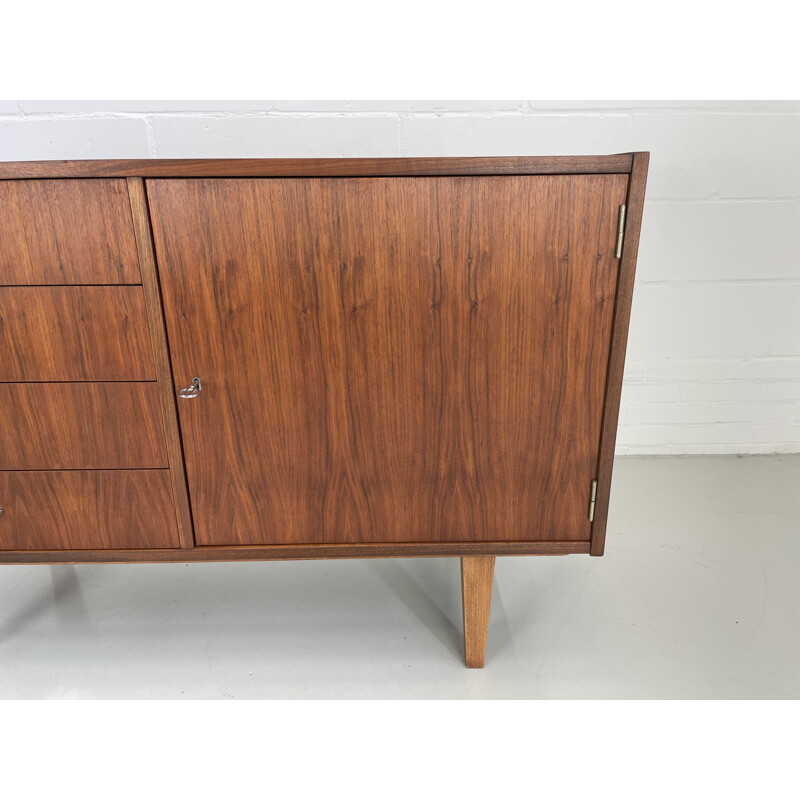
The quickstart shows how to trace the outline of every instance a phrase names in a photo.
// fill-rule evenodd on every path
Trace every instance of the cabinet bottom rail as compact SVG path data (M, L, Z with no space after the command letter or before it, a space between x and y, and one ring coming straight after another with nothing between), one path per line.
M350 558L454 557L477 556L509 556L586 554L590 552L590 541L581 541L423 543L391 543L377 544L367 543L320 545L216 546L208 546L180 549L71 550L0 550L0 564L123 563L186 562L260 560L302 560Z

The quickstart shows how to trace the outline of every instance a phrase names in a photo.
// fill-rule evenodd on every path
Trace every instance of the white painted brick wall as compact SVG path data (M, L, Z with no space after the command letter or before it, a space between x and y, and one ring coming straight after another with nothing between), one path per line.
M800 102L510 101L0 101L0 160L71 158L500 155L593 154L645 149L652 153L618 438L618 453L747 453L800 451Z

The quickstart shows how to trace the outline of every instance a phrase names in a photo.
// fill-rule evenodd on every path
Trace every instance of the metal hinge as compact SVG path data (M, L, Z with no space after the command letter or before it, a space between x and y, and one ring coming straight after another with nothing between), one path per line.
M617 239L615 256L617 259L621 258L624 233L626 216L626 205L624 204L619 207Z
M591 486L591 495L589 509L589 521L592 522L594 521L596 503L597 485L597 480L593 480Z

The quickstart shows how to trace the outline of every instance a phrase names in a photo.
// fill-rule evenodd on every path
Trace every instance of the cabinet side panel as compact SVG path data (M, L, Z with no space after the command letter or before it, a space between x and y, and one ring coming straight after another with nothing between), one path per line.
M627 199L627 217L617 289L602 429L602 433L597 477L598 483L595 516L592 528L591 555L600 557L604 551L614 454L629 324L649 159L649 152L638 152L633 155L633 165Z

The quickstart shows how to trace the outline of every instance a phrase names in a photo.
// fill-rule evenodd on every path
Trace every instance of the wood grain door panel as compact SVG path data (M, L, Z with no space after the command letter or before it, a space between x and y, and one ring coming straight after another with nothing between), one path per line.
M59 180L0 180L0 285L97 284L133 284L141 282L126 183L124 179L63 179Z
M0 470L118 469L166 468L167 462L162 415L156 382L134 383L112 382L104 383L0 383Z
M36 287L0 287L0 381L138 381L156 379L142 286Z
M177 548L179 544L168 470L109 470L77 471L0 471L0 507L4 508L0 520L0 550L50 550Z
M618 263L614 256L618 207L625 202L627 174L411 178L151 180L147 181L174 373L183 385L199 375L204 385L199 397L178 403L198 545L381 542L588 541L591 533L587 514L591 481L595 475Z

